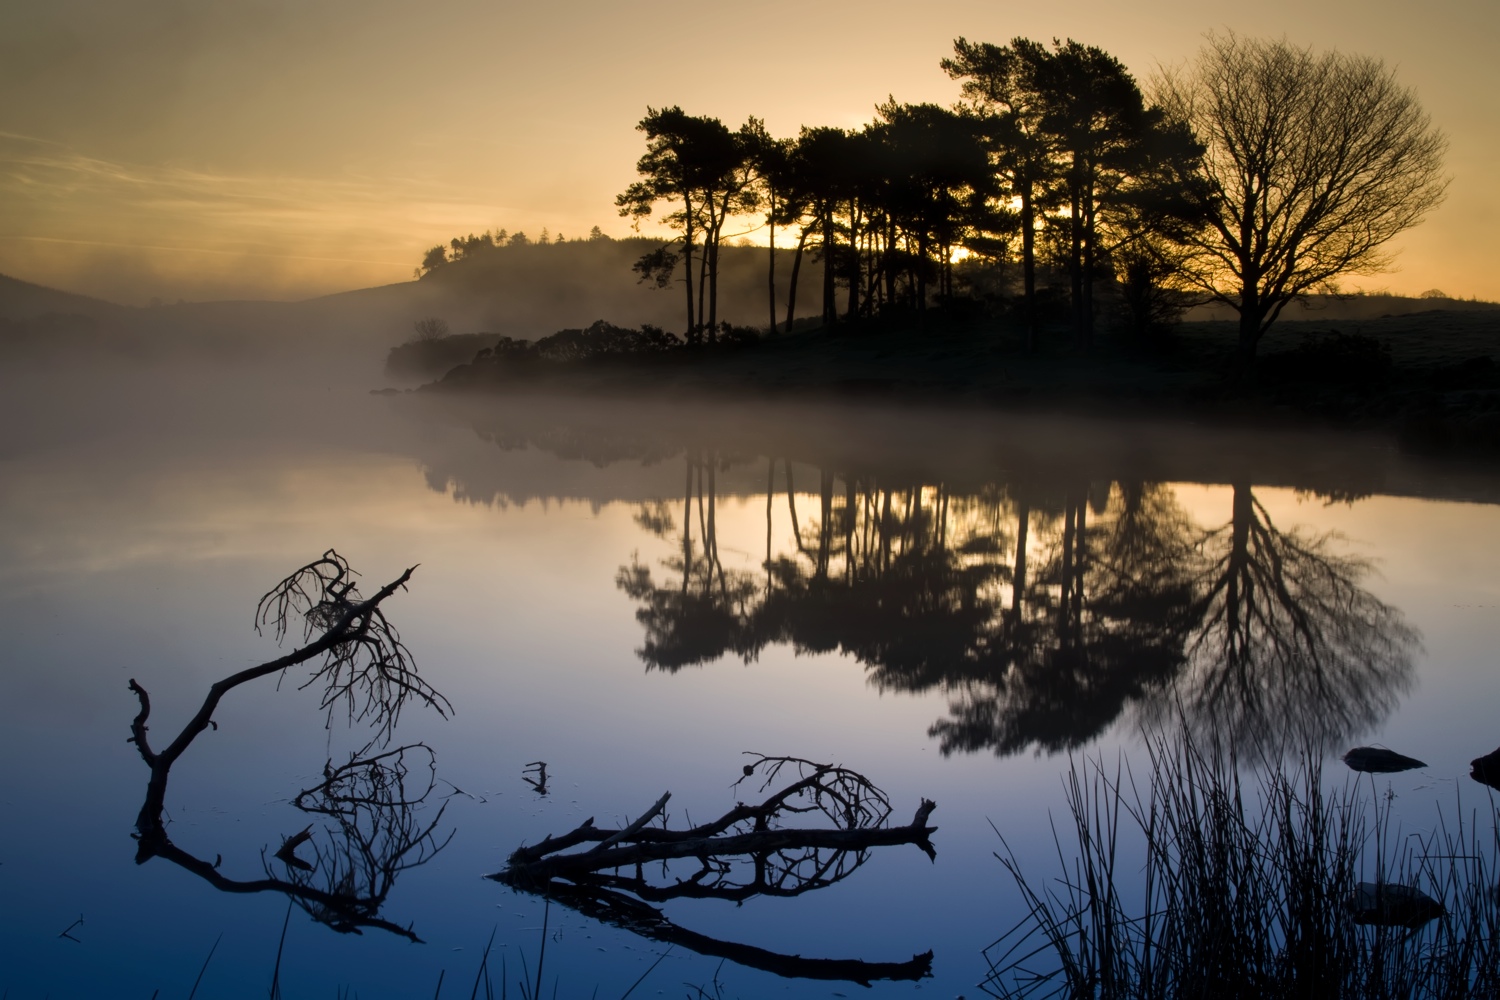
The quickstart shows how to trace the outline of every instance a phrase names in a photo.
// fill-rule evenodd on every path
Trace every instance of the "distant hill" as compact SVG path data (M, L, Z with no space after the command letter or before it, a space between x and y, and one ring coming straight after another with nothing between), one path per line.
M390 348L412 338L417 320L441 318L453 333L538 339L565 328L583 328L600 319L627 327L650 323L677 332L685 325L682 284L659 289L639 283L631 265L645 252L658 248L660 241L638 238L499 247L444 265L418 280L339 293L297 302L227 301L127 307L0 276L0 350L13 356L96 349L151 354L169 353L337 355L341 365L367 366L373 378ZM769 322L766 285L767 249L755 247L725 247L721 252L718 317L723 321L762 328ZM821 268L806 254L799 272L798 316L814 315L820 308ZM792 252L778 251L778 322L784 319Z
M686 322L681 280L662 290L640 282L631 267L642 254L661 246L657 239L635 238L492 247L444 264L417 280L328 295L298 302L230 301L128 307L0 275L0 351L11 356L97 349L150 354L188 352L238 356L274 355L311 360L311 355L331 356L342 369L360 368L375 379L390 349L412 338L417 320L443 319L451 333L536 339L566 328L582 329L601 319L625 328L651 324L679 333ZM1406 298L1384 294L1343 297L1315 296L1284 311L1283 321L1343 324L1438 310L1452 313L1500 309L1496 304L1436 297ZM720 251L719 319L761 329L769 322L765 247L727 246ZM822 266L808 254L802 259L797 294L798 318L815 317L821 309ZM777 322L784 320L793 253L783 248L777 255ZM1234 312L1220 305L1193 309L1190 321L1232 321Z
M1419 298L1386 294L1355 294L1344 296L1314 295L1288 305L1277 321L1342 322L1365 321L1435 311L1462 312L1500 310L1500 303L1482 301L1474 299L1456 299L1430 293ZM1228 306L1218 302L1191 309L1185 318L1194 321L1237 321L1237 312Z
M367 323L407 337L415 321L428 316L444 319L455 334L480 331L533 340L565 328L582 328L601 318L617 325L636 327L648 323L679 332L685 325L684 289L679 280L663 290L640 282L631 267L641 255L662 245L657 239L633 238L498 247L441 266L416 281L331 295L302 304L308 308L342 316L362 316ZM735 324L764 328L768 323L767 248L727 246L721 249L718 319ZM797 316L814 316L821 310L821 266L805 254L799 271ZM777 262L778 322L784 321L793 252L779 249Z
M65 292L0 274L0 319L23 321L48 316L86 316L94 319L117 318L133 310L129 307L86 296Z

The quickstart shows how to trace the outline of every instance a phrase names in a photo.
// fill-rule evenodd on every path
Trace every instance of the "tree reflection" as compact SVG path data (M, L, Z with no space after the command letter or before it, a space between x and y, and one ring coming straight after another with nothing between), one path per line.
M1369 562L1337 552L1335 539L1276 529L1246 483L1234 485L1231 522L1214 530L1197 526L1166 483L1058 481L953 492L943 484L883 484L875 477L818 470L813 512L801 511L789 461L781 485L793 543L780 554L772 549L778 463L769 462L765 577L725 569L717 557L712 461L690 455L680 556L662 562L672 582L659 585L638 561L620 571L618 584L642 605L636 613L647 633L640 655L650 667L670 670L709 663L730 652L751 661L767 643L786 643L800 653L842 652L857 659L880 689L949 694L949 715L929 728L943 752L1063 750L1087 744L1131 711L1147 722L1184 718L1238 741L1253 737L1270 747L1337 743L1378 722L1410 682L1416 635L1399 613L1363 589ZM651 506L639 516L643 525L676 527L668 511Z
M750 659L759 648L754 638L750 609L758 588L754 578L742 571L726 571L718 554L716 477L720 460L715 454L690 452L684 459L686 473L680 541L681 555L664 561L663 567L680 578L679 585L657 586L650 569L636 560L618 571L615 584L630 597L642 603L635 616L645 628L645 641L638 653L648 666L669 671L713 661L731 651ZM647 504L637 514L637 524L663 538L677 528L669 510L658 504ZM699 544L695 546L693 529L696 504Z
M1360 585L1373 569L1368 560L1334 552L1335 536L1278 530L1248 483L1234 483L1230 522L1203 535L1197 573L1193 631L1188 644L1188 666L1170 687L1171 700L1159 699L1152 707L1155 718L1180 708L1194 728L1221 732L1236 741L1255 740L1273 748L1296 744L1328 749L1377 724L1393 707L1398 694L1410 688L1414 670L1412 657L1420 638L1396 609L1382 602Z
M782 557L769 564L772 586L759 611L760 633L769 640L789 643L800 652L844 651L866 664L872 682L881 687L909 691L924 690L941 683L969 656L983 628L996 614L1002 567L986 551L960 552L945 543L951 498L941 489L929 493L918 487L882 489L872 482L849 482L840 505L834 504L832 475L821 474L819 516L802 531L798 557Z
M950 704L950 717L930 727L944 753L990 749L1004 755L1032 747L1052 751L1078 747L1100 735L1129 705L1145 699L1182 667L1184 637L1192 602L1190 579L1192 547L1188 521L1168 487L1134 483L1107 494L1080 484L1064 494L1061 516L1053 519L1038 583L1028 591L1020 571L1011 611L988 632L980 655L984 670L957 687L958 697ZM1018 549L1016 566L1024 566L1024 554ZM1020 512L1030 521L1030 507Z

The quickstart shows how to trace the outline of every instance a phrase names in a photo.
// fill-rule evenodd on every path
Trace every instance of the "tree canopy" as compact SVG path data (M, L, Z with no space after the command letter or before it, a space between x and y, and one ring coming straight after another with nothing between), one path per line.
M1253 358L1256 344L1288 303L1308 292L1329 287L1339 276L1374 273L1390 266L1389 241L1418 222L1442 201L1447 182L1442 165L1446 142L1408 88L1378 59L1334 52L1316 53L1279 41L1247 39L1230 34L1210 37L1194 63L1182 72L1166 75L1159 88L1170 113L1189 125L1206 148L1200 173L1206 185L1205 227L1180 234L1180 244L1187 250L1186 271L1200 290L1238 310L1240 352L1245 361Z

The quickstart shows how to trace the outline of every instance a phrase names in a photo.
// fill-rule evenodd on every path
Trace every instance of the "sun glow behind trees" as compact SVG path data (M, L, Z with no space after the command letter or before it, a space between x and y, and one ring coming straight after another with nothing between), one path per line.
M1311 291L1333 291L1340 276L1376 273L1390 265L1384 246L1440 204L1447 184L1441 173L1446 141L1380 60L1310 52L1281 43L1210 37L1192 68L1157 81L1162 103L1150 102L1122 63L1101 49L1069 40L1048 46L1020 37L1003 47L959 38L941 66L960 86L963 100L951 108L886 101L874 121L858 129L804 125L796 138L774 139L753 116L735 133L715 117L689 115L679 107L649 109L637 128L648 136L637 179L615 202L637 227L655 213L674 234L635 265L643 281L684 285L688 343L717 338L717 260L729 219L762 213L768 238L768 330L777 328L776 226L799 232L788 296L788 329L802 254L810 248L823 263L822 325L953 303L956 253L1022 268L1019 308L1029 348L1038 344L1038 266L1065 273L1073 339L1081 348L1092 345L1100 289L1111 283L1134 331L1144 335L1192 302L1191 289L1240 312L1240 362L1253 362L1256 343L1287 303Z

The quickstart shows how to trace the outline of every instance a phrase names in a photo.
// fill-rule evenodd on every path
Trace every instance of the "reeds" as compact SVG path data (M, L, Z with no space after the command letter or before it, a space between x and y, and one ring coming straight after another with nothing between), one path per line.
M1324 790L1320 758L1265 762L1245 780L1233 752L1180 737L1149 742L1150 775L1140 784L1124 763L1109 769L1099 760L1075 761L1064 779L1072 830L1053 828L1063 876L1053 885L1034 878L1007 843L998 855L1022 894L1028 912L1020 923L985 951L990 971L981 988L996 997L1141 998L1439 998L1500 995L1500 963L1495 934L1500 911L1492 885L1500 854L1489 804L1467 823L1440 818L1438 828L1425 836L1392 837L1390 804L1355 777L1338 789ZM1422 927L1361 926L1349 905L1359 882L1417 886L1446 905L1446 914Z

